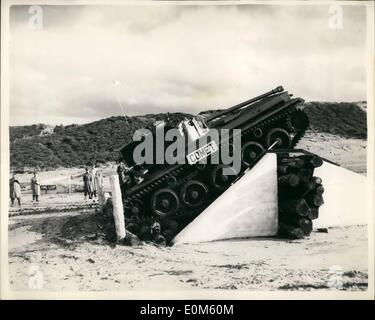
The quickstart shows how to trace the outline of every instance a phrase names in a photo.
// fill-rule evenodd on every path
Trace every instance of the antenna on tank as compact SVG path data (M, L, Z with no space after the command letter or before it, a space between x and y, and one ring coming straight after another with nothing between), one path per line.
M116 94L117 101L119 105L124 118L126 119L126 115L125 114L124 109L119 98L117 90L115 90L115 94ZM121 83L121 82L117 80L114 80L112 83L112 84L116 89Z

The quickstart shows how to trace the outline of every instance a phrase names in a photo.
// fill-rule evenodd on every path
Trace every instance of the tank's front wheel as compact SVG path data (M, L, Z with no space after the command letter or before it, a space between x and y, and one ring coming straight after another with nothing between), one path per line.
M291 145L291 138L289 134L285 129L279 128L275 128L271 130L270 130L266 138L266 143L267 147L269 147L276 143L275 148L289 148Z
M287 119L287 123L290 130L306 130L306 129L309 125L309 119L306 113L301 110L299 110L294 113Z
M226 189L235 179L238 174L234 169L226 165L216 165L212 171L210 176L211 184L217 192L218 191L222 191Z
M250 142L245 143L242 148L242 163L246 166L250 166L254 164L256 160L263 151L264 153L264 147L259 143L252 141L248 141Z

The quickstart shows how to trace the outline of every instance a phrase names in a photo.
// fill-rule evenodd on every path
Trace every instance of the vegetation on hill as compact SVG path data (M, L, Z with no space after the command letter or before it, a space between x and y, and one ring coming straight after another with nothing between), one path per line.
M46 126L43 124L33 124L35 125L20 126L14 127L10 127L10 141L11 143L18 139L25 139L34 137L39 135L43 130Z
M315 102L309 102L305 104L305 110L309 117L310 121L310 126L313 131L325 132L341 136L347 138L352 138L367 139L367 114L363 105L359 105L356 103L343 102L337 103Z
M127 143L130 142L133 134L137 129L150 127L155 121L167 119L168 114L152 114L144 116L124 117L112 117L82 125L56 126L51 135L41 136L40 134L44 127L43 125L10 127L10 157L11 167L15 168L26 167L38 167L42 169L50 169L58 167L73 167L77 166L88 165L94 161L97 163L103 163L117 160L119 154L117 150ZM177 123L187 115L182 113L169 114L170 122Z
M189 114L174 113L172 114L151 114L143 116L123 117L112 117L82 125L55 126L52 134L40 135L47 126L42 124L27 126L10 127L10 162L12 168L33 167L38 167L42 169L51 169L59 167L72 167L88 165L94 161L100 164L118 159L118 149L130 141L135 130L151 126L156 121L169 119L172 124L176 124ZM309 116L312 130L340 135L344 137L365 139L367 135L366 120L366 111L354 103L332 103L308 102L305 109Z

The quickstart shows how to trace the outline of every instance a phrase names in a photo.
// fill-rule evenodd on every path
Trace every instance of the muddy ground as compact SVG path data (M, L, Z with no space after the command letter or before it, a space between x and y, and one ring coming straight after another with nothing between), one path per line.
M55 291L70 291L75 290L90 291L153 290L189 290L212 289L247 290L347 290L362 291L367 289L368 273L368 257L367 226L338 227L327 229L327 233L314 231L307 239L290 241L270 238L266 239L246 239L182 245L172 247L162 248L147 244L131 247L111 244L101 236L95 206L82 199L82 194L64 195L56 194L43 198L33 214L24 215L15 209L10 210L9 227L9 277L11 290L35 290L30 287L30 279L37 269L43 280L42 290ZM344 139L330 135L319 136L310 132L300 143L300 147L306 148L359 173L366 174L366 141L355 139ZM86 210L56 212L49 213L38 208L60 203L62 198L64 204L75 206L80 205L86 206ZM32 203L26 203L26 207L33 208Z

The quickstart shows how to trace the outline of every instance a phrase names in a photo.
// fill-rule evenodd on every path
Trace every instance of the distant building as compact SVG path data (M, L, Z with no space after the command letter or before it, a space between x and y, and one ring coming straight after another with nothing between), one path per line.
M54 126L47 126L40 132L40 136L43 136L52 135L50 134L54 133Z

